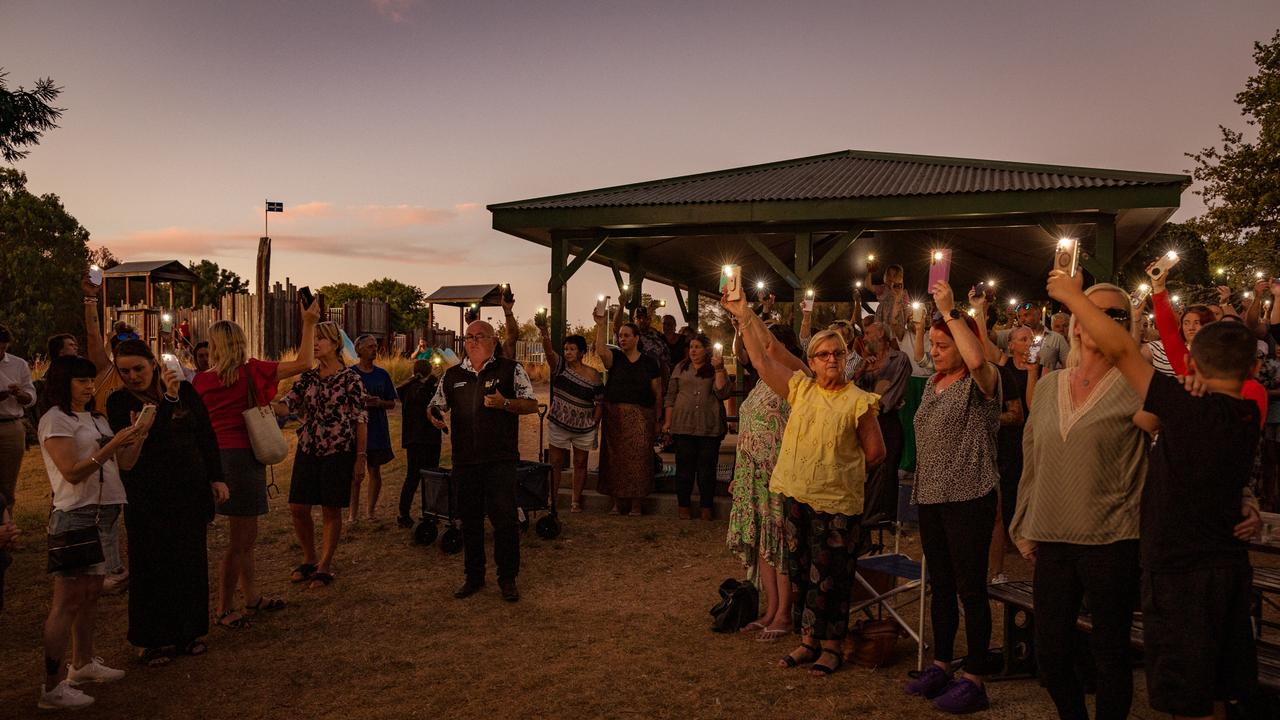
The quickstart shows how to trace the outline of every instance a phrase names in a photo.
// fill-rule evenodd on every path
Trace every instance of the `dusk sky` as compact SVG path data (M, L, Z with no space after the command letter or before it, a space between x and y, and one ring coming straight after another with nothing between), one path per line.
M1280 28L1280 5L1275 0L1039 3L1015 2L439 2L388 0L215 2L77 2L5 0L0 6L0 62L15 87L49 75L63 88L64 119L19 166L34 193L55 192L93 236L123 260L209 258L251 279L264 198L285 202L286 213L272 215L273 277L311 285L392 277L432 292L439 285L510 281L523 317L546 302L549 250L493 231L485 204L850 149L954 156L1164 172L1187 172L1185 153L1218 142L1218 124L1244 128L1233 98L1253 70L1252 45ZM613 284L607 270L591 263L570 282L570 321L586 321L593 296ZM1199 213L1199 199L1188 191L1176 220Z

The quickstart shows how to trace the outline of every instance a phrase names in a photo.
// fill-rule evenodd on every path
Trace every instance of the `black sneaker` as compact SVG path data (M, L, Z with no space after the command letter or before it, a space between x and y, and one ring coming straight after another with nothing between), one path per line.
M520 599L520 595L514 579L510 581L502 581L499 583L502 597L504 601L515 603Z
M474 582L468 579L464 584L454 591L453 596L456 599L464 599L476 593L484 587L484 581Z

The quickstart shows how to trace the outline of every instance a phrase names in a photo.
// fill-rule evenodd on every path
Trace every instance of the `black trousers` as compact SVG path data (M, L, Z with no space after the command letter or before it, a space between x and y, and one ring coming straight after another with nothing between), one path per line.
M422 481L421 470L433 468L438 466L441 452L441 443L417 444L406 447L406 476L400 492L399 501L399 517L409 517L414 494L418 493Z
M516 500L517 473L515 461L505 461L455 467L451 471L456 481L464 544L464 563L466 578L475 583L484 582L486 570L486 556L484 544L484 519L487 515L493 527L494 543L494 557L499 582L514 581L519 571L519 533Z
M1139 541L1127 540L1110 544L1093 546L1062 543L1040 543L1037 547L1034 577L1035 633L1036 663L1062 720L1088 720L1084 689L1078 674L1074 652L1079 646L1076 623L1082 602L1086 604L1093 623L1089 646L1096 670L1096 720L1123 720L1128 717L1132 700L1133 684L1130 656L1130 627L1139 596Z
M720 438L715 436L710 437L687 435L674 435L676 467L676 485L678 504L681 508L690 508L692 491L696 478L701 508L713 508L714 502L717 468L719 456Z
M885 459L869 471L864 487L864 506L863 517L868 521L896 519L899 487L899 466L904 448L905 434L897 412L888 412L878 415L878 421L886 451Z
M991 634L991 611L987 596L987 556L997 504L997 495L994 490L984 497L970 501L919 505L919 524L921 543L927 565L927 572L932 590L931 615L935 661L946 662L954 661L954 642L959 629L959 611L956 598L964 606L967 652L965 671L975 675L988 673L988 653Z

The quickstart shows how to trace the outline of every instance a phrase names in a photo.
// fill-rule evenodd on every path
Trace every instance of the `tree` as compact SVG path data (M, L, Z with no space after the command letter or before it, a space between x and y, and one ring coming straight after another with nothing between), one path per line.
M320 287L317 292L324 296L326 305L330 307L338 307L344 305L347 301L366 297L363 293L363 288L352 283L342 282Z
M37 145L45 132L57 128L57 122L64 110L50 105L61 92L62 88L55 86L51 78L38 79L30 92L20 85L16 90L8 90L5 80L8 75L0 67L0 154L8 163L15 163L27 156L31 150L22 149Z
M107 246L100 246L89 250L89 263L98 265L101 269L106 270L121 264L119 260L114 255Z
M1195 223L1166 223L1121 269L1119 274L1121 286L1131 291L1141 284L1150 282L1145 271L1147 267L1163 254L1171 250L1177 251L1180 259L1178 265L1170 273L1168 286L1171 294L1179 294L1188 303L1216 303L1215 283L1210 268L1209 256L1205 241Z
M87 242L90 234L64 208L56 195L48 194L37 197L26 190L26 174L9 168L0 168L0 321L9 327L13 335L15 353L29 358L42 351L47 337L56 333L79 330L83 323L83 307L80 294L80 280L88 262Z
M1234 285L1238 287L1246 283L1258 269L1280 276L1280 30L1266 43L1254 43L1254 59L1259 71L1247 80L1244 89L1234 97L1248 125L1257 129L1257 141L1249 141L1242 132L1220 125L1222 145L1187 154L1196 164L1192 177L1203 185L1197 193L1204 199L1207 211L1197 222L1197 227L1204 235L1212 265L1227 268Z
M383 278L367 283L364 288L365 297L384 299L391 307L391 323L394 330L402 332L425 326L427 319L426 295L420 288L389 278Z
M249 291L249 283L233 271L220 268L218 264L208 260L202 260L198 263L191 260L188 264L189 269L199 277L197 288L197 306L218 306L223 295L245 293ZM175 298L189 298L190 292L189 286L185 292L175 292ZM188 303L179 303L181 307Z

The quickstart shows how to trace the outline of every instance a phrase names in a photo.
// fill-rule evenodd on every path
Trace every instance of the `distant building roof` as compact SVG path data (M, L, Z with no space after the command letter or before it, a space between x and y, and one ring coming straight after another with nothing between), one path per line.
M426 298L426 303L459 306L466 306L474 303L480 306L493 306L500 305L502 288L499 284L485 284L480 285L446 286L441 287Z
M199 277L185 265L176 260L160 260L156 261L139 261L119 264L104 271L104 276L109 277L140 276L150 276L152 280L165 281L190 282L194 283L199 282Z
M823 200L1069 189L1107 188L1190 184L1189 176L945 157L846 150L822 155L492 205L489 210L521 210L801 200Z

